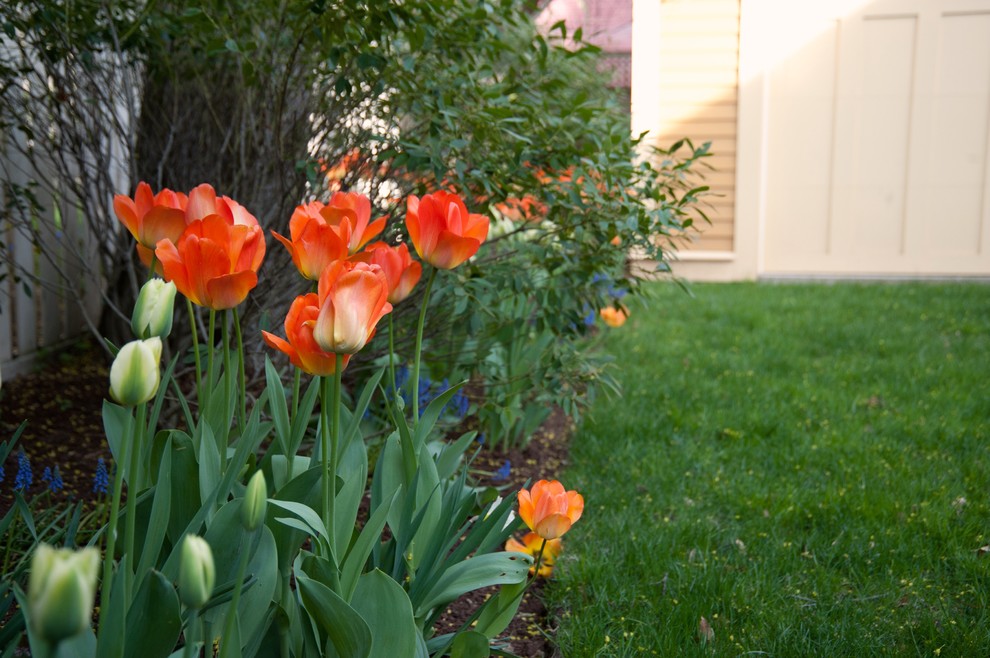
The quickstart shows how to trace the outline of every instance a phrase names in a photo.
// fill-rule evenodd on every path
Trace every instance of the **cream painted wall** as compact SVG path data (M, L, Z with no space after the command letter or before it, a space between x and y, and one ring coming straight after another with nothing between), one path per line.
M827 3L786 0L741 0L737 149L735 167L735 237L731 253L684 254L674 272L691 279L735 279L762 276L990 276L990 0L833 0ZM634 72L638 49L634 38Z

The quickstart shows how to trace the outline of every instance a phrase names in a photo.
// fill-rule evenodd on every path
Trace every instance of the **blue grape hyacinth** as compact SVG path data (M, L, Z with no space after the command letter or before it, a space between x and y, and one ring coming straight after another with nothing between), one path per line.
M33 482L33 475L30 461L23 449L21 449L18 456L18 469L15 478L14 491L25 491L30 487Z
M101 456L98 460L93 480L92 490L94 493L107 494L109 490L110 481L109 478L109 473L104 459Z

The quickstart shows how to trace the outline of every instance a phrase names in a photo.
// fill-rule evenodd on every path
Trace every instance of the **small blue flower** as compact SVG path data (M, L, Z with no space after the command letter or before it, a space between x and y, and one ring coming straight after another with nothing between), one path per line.
M26 491L31 485L33 481L33 475L30 461L25 452L21 448L18 458L18 470L15 478L14 491Z
M5 471L4 467L0 464L0 483L1 481L2 483L5 478Z
M46 466L43 472L42 477L42 482L47 484L51 483L52 479L52 473L50 467Z
M468 413L470 402L466 395L462 391L458 391L450 400L449 405L453 407L453 412L458 418L463 419Z
M53 493L59 493L64 487L64 483L58 466L55 466L53 474L51 476L48 489ZM46 472L49 470L46 466Z
M485 433L480 433L476 439L476 442L482 445L484 445L486 438Z
M103 494L108 494L110 481L109 478L109 474L104 460L101 456L98 460L93 480L92 492Z
M511 462L507 459L499 469L495 473L493 476L493 480L505 480L509 478L511 471Z

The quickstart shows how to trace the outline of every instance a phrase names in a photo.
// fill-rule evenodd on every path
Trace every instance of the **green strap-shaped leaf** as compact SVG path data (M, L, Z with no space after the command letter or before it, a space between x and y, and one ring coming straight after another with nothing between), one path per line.
M358 582L351 605L363 618L370 628L374 640L370 657L375 658L396 658L400 656L415 656L420 633L415 623L411 602L402 587L382 571L377 569L361 576Z
M171 468L172 462L171 458L161 459L150 518L144 538L142 551L136 574L136 578L139 582L144 578L144 574L155 564L168 528L171 503ZM168 440L166 444L166 452L170 451L172 441Z
M181 627L179 600L175 590L171 583L159 572L152 570L147 575L137 592L128 612L125 630L125 658L165 658L170 654L178 639Z
M284 388L277 371L267 354L265 360L266 382L269 395L269 404L276 431L275 436L278 447L283 455L288 454L288 445L290 438L291 428Z
M325 585L309 578L297 571L296 580L305 610L327 636L340 658L367 658L372 653L372 636L370 628L362 616Z
M451 646L451 658L488 658L490 654L489 641L485 635L476 631L462 631L456 635Z
M436 606L449 603L465 593L480 588L500 584L518 583L524 580L532 563L532 559L519 553L499 552L470 558L451 566L425 596L421 602L417 602L416 615L420 617Z

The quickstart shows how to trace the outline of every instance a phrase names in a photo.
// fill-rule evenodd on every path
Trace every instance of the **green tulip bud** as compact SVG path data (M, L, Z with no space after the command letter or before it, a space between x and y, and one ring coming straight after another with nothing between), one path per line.
M111 367L110 376L110 393L114 400L125 406L134 406L147 401L154 397L158 390L160 379L159 363L162 349L161 338L154 337L149 339L132 341L124 345L118 353Z
M194 535L185 535L181 549L179 570L178 587L180 600L189 608L199 609L209 601L215 582L215 568L212 552L208 543L201 537Z
M140 291L135 304L132 316L131 325L134 334L137 338L146 339L155 336L163 338L168 336L172 327L174 301L177 289L174 283L157 278L153 278L144 284Z
M42 638L53 644L77 634L89 627L93 609L100 558L98 550L92 547L76 551L68 549L56 549L41 543L33 555L28 587L28 606L32 627Z
M253 531L263 524L267 508L267 486L265 477L263 472L259 470L252 477L247 486L245 497L242 503L241 512L241 521L244 528L249 531Z

